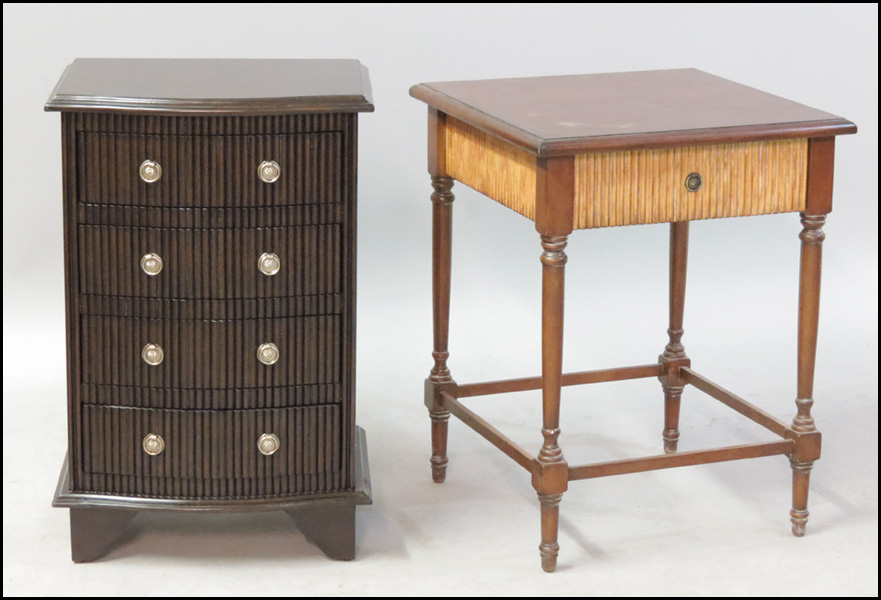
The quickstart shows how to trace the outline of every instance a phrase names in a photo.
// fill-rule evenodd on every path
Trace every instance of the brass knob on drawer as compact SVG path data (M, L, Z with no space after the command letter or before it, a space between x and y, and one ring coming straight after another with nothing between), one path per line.
M687 176L685 181L685 185L688 191L694 192L699 190L702 185L702 176L698 173L692 173Z
M265 433L260 436L257 444L259 452L267 456L272 455L278 451L280 447L280 439L273 433Z
M142 180L147 183L152 183L158 181L162 175L162 170L161 166L158 162L151 160L144 160L139 167L139 175Z
M152 343L147 343L142 350L142 358L148 365L155 366L159 365L164 360L164 352L160 345Z
M268 342L260 345L257 350L257 357L260 362L267 365L271 365L277 362L279 358L279 349L274 343Z
M149 433L143 438L142 447L145 453L151 456L155 456L161 454L165 448L165 442L161 435L153 433Z
M140 261L140 265L143 272L150 276L154 276L159 274L163 267L163 260L158 254L152 253L148 253L143 256Z
M268 276L274 276L280 269L280 259L275 253L263 253L258 260L258 268L261 273Z
M278 163L272 160L262 161L258 168L258 176L263 182L272 183L278 180L280 176L280 167Z

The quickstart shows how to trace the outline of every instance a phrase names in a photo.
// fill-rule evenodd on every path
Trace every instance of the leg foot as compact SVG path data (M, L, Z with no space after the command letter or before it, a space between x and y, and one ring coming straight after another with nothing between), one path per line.
M680 434L678 429L681 395L683 390L683 386L675 386L663 385L665 400L665 428L662 434L664 442L664 451L669 454L676 453Z
M806 525L809 515L807 508L810 472L814 463L804 463L792 462L793 476L793 498L792 509L790 513L793 535L797 537L801 537L805 535Z
M444 483L448 463L447 450L448 424L450 415L449 411L430 411L431 423L432 453L431 460L432 476L434 483Z
M559 545L557 541L559 520L559 504L563 494L538 494L541 505L541 537L542 541L539 547L541 558L542 569L546 572L553 572L556 568Z
M77 563L94 561L102 557L112 550L124 531L126 526L138 512L130 509L82 508L70 508L70 519L72 560Z
M678 448L678 434L676 439L670 439L666 436L667 432L665 432L664 439L664 452L667 454L673 454L677 452Z
M328 501L284 511L294 520L297 527L308 540L320 548L329 558L337 560L353 560L355 556L355 503L343 501Z

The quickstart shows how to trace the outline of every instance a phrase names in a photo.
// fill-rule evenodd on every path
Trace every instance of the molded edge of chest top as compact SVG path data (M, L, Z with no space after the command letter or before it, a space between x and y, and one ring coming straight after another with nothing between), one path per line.
M309 112L372 112L374 108L368 70L355 59L81 59L68 66L45 105L47 111L147 112L173 114L228 115L237 114L283 114Z

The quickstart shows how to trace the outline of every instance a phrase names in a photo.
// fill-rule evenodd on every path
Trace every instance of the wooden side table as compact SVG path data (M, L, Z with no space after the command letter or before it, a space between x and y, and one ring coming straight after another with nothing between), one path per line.
M820 434L811 415L818 316L823 224L832 207L832 184L835 135L856 133L856 126L848 120L693 69L418 84L409 93L429 105L428 165L433 187L433 269L434 365L426 382L425 399L432 422L432 467L434 482L444 482L447 463L447 424L452 413L528 471L541 504L541 558L544 571L554 571L557 558L558 505L570 481L627 473L774 455L788 455L793 471L792 531L797 537L805 534L809 474L820 453ZM798 344L797 414L789 425L693 371L682 342L689 221L776 213L800 212L802 225ZM452 188L455 179L534 221L542 245L542 376L457 385L447 368L450 283ZM573 229L671 222L669 342L655 364L562 374L565 247ZM664 454L588 465L569 466L558 443L561 386L625 380L658 376L665 396ZM677 453L680 396L688 383L781 437L780 441ZM462 398L541 388L543 399L543 446L535 458L461 403Z

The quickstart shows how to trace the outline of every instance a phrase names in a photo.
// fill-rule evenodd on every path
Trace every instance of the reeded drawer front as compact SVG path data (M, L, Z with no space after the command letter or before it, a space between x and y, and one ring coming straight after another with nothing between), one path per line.
M807 174L807 138L590 153L574 155L574 229L579 229L802 211L805 207ZM452 117L445 119L446 169L453 178L530 219L535 220L537 159L535 154Z
M340 314L281 319L211 321L203 320L169 320L90 316L82 316L82 383L165 388L209 389L268 387L340 382L343 336ZM264 364L258 356L258 348L270 343L276 347L275 364Z
M339 223L314 226L242 229L175 229L120 227L85 225L79 227L79 269L81 294L190 299L257 298L326 294L338 293L341 288L342 231ZM276 273L259 261L263 255L275 255L278 260ZM151 256L154 262L146 265L142 262L145 256Z
M269 478L301 474L340 472L340 409L335 405L301 408L228 411L189 411L83 406L83 472L89 473L184 479ZM259 443L274 436L273 447L277 449L270 455L260 451Z
M768 141L585 154L575 156L575 208L574 225L575 229L794 212L804 210L806 197L807 165L807 139Z
M149 206L209 207L274 206L341 202L342 197L343 167L342 135L338 132L306 133L287 135L160 135L120 133L80 132L77 137L80 160L77 174L80 203ZM278 165L277 180L270 182L260 178L260 165L271 161ZM145 161L150 161L150 171L141 171Z

